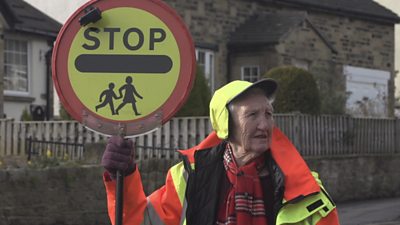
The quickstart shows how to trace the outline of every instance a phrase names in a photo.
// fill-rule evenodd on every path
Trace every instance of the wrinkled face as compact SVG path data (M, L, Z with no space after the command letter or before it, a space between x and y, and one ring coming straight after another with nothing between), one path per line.
M242 151L247 152L260 153L265 151L270 148L273 125L274 124L272 115L273 113L273 107L262 91L258 89L250 90L248 91L250 92L235 101L229 106L232 120L230 125L231 127L230 131L231 133L229 138L231 142L241 149Z

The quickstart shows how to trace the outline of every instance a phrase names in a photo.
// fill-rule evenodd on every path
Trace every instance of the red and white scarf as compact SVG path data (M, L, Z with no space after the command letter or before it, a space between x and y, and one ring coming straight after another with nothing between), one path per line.
M263 197L263 191L259 176L260 170L264 167L265 161L265 156L263 154L248 164L241 167L238 167L235 161L231 148L228 144L224 154L224 165L228 179L231 184L224 204L219 208L217 222L218 225L267 225L267 221Z

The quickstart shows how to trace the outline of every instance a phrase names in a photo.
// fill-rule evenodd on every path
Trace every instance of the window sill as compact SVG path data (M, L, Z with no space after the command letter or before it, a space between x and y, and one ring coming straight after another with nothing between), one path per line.
M34 97L26 96L15 96L5 95L4 97L4 101L13 102L23 102L32 103L35 99Z

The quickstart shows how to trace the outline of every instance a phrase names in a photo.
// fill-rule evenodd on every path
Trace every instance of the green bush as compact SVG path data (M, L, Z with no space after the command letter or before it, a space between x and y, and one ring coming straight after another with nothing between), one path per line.
M305 70L291 66L285 66L283 67L277 67L272 69L266 73L264 77L273 79L277 81L278 85L278 92L277 92L274 104L274 111L278 113L283 113L298 112L310 114L316 114L320 113L320 107L321 103L318 88L316 82L312 74Z
M73 120L72 116L69 115L69 114L61 103L60 102L60 107L59 111L60 119L63 120Z
M22 111L22 114L20 120L23 121L32 121L32 116L29 112L27 108L23 108L25 109Z
M207 81L204 76L204 73L201 68L197 66L196 76L194 84L189 97L184 105L178 112L175 116L179 117L190 116L209 116L209 104L211 97L210 89L208 86Z
M329 114L342 115L346 113L346 102L349 96L344 89L346 83L345 79L342 75L340 76L336 76L334 68L330 68L325 65L314 65L313 70L311 71L316 71L317 76L315 77L318 85L321 103L321 114Z

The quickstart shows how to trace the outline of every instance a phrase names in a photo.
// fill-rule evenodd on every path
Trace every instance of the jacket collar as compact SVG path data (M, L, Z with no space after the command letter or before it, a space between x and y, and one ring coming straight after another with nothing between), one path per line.
M271 149L271 154L273 158L282 171L285 177L285 188L284 197L287 202L296 198L301 198L320 191L320 188L311 173L309 168L295 147L285 135L281 132L279 128L275 127L273 131ZM218 138L215 132L212 132L208 137L203 140L200 144L187 150L179 150L180 153L187 157L190 163L194 163L194 152L199 151L216 146L222 142L222 140Z
M271 148L271 152L272 156L278 165L281 169L285 176L285 188L284 197L286 201L289 201L299 197L304 197L309 195L320 191L320 188L316 181L312 175L310 170L306 163L290 140L276 127L275 127L273 132Z

